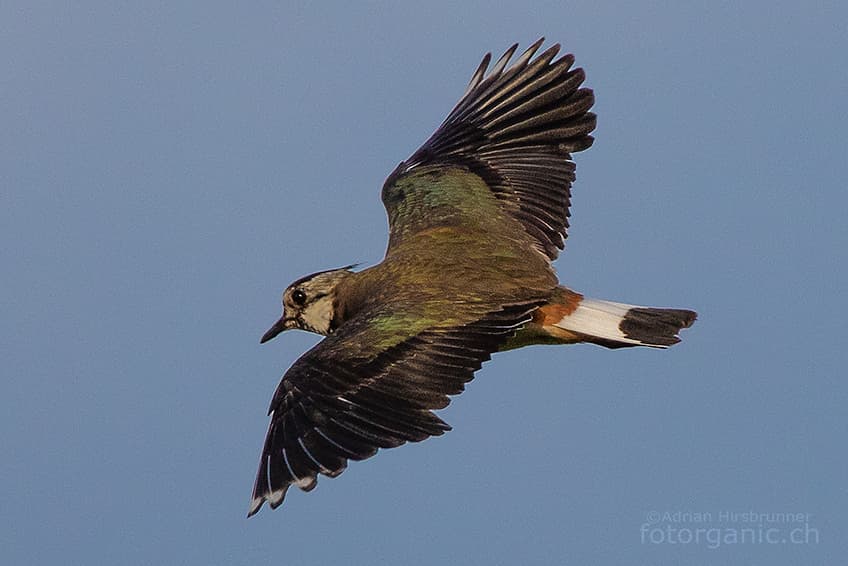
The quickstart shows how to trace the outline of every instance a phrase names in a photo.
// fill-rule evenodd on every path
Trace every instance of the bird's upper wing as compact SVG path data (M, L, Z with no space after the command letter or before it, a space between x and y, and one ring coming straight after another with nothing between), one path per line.
M474 74L464 95L443 123L427 142L389 176L383 188L383 198L390 220L390 248L408 232L402 224L415 223L422 225L439 222L438 214L420 207L413 214L434 217L429 219L411 218L409 214L397 214L395 209L408 194L409 182L400 190L402 179L436 168L460 168L481 178L499 201L503 211L519 221L531 238L531 243L553 260L564 246L569 215L570 193L575 167L570 154L588 148L592 143L591 133L596 123L595 115L589 111L594 101L592 90L580 87L586 76L581 68L571 69L575 57L569 53L555 60L560 47L555 45L533 59L543 40L539 39L511 65L506 67L518 45L512 45L487 74L490 54L486 55ZM425 179L414 184L414 190L424 192L442 188L430 189Z
M374 455L379 448L388 448L442 434L451 428L431 411L447 406L450 395L461 393L473 374L519 326L528 321L537 303L509 306L466 324L436 327L418 315L410 316L374 313L358 315L301 357L286 373L275 394L269 410L271 417L248 516L257 512L267 500L273 509L281 504L289 486L294 484L307 492L316 486L318 473L334 477L345 469L348 459L361 460Z

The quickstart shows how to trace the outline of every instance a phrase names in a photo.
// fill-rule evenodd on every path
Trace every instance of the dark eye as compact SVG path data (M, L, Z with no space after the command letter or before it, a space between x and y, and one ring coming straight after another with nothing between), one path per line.
M305 303L306 299L306 294L302 290L298 289L292 293L292 299L294 303L301 306Z

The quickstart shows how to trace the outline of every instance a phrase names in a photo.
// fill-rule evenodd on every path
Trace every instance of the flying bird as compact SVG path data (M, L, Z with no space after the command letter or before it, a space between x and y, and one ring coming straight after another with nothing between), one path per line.
M292 283L282 294L283 316L260 338L263 344L287 329L300 329L326 336L287 370L270 403L270 422L247 516L255 514L266 501L276 509L292 484L307 492L316 486L318 474L337 477L351 460L365 460L381 450L443 434L451 427L433 412L448 405L492 353L533 344L591 343L610 348L641 346L664 348L679 342L677 332L693 324L697 314L690 310L643 307L590 298L560 285L552 266L567 236L571 184L576 177L572 154L590 147L597 118L590 110L595 100L571 54L558 57L559 44L535 56L543 42L541 38L509 65L518 45L511 46L488 72L491 54L484 56L459 102L430 139L390 174L381 191L389 222L388 248L382 263L357 272L351 266L311 274Z

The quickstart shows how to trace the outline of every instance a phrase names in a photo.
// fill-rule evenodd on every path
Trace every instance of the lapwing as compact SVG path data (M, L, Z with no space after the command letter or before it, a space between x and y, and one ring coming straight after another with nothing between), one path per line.
M266 501L276 509L292 484L307 492L315 488L319 474L336 478L351 460L365 460L381 450L443 434L451 427L433 412L445 407L495 352L536 344L593 343L610 349L642 346L665 348L679 342L678 331L693 324L697 314L690 310L645 307L589 298L560 284L552 266L567 236L571 186L576 174L572 154L592 146L596 117L590 110L595 100L571 54L558 57L560 45L554 45L537 56L542 38L509 65L518 45L512 45L487 73L492 55L485 55L459 102L432 136L389 175L381 191L389 222L388 248L382 263L366 269L344 268L318 272L295 281L283 292L283 315L260 339L264 343L288 329L300 329L326 336L287 370L270 403L270 422L247 516L255 514Z

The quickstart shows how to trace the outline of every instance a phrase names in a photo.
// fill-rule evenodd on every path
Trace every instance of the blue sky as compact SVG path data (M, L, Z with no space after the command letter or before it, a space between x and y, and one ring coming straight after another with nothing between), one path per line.
M495 8L480 3L336 6L147 4L87 3L82 7L14 2L0 6L0 258L0 352L4 374L0 384L0 556L4 563L66 564L313 564L835 564L846 555L848 388L845 375L846 173L848 9L836 3L736 3L623 5L555 2ZM291 492L283 508L244 519L272 395L282 373L317 337L291 332L260 348L258 337L279 316L279 293L303 274L356 262L378 263L386 246L386 221L378 193L384 177L434 130L458 98L482 55L544 36L575 54L596 94L596 145L578 156L570 238L557 266L562 282L591 296L641 304L695 308L700 320L671 351L609 351L590 346L538 347L497 355L442 415L455 429L444 437L382 453L307 493ZM722 512L803 513L804 522L758 521L760 529L807 529L802 542L709 544L679 537L700 527L736 532L748 524L719 518Z

